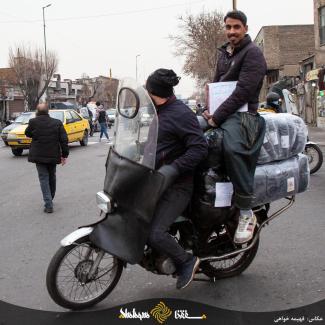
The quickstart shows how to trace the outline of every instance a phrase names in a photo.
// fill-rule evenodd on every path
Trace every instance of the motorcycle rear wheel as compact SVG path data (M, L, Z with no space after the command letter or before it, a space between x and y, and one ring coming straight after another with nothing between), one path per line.
M259 240L257 240L256 244L249 250L245 252L240 253L230 258L225 259L218 261L212 262L206 261L201 264L201 269L204 274L211 278L220 279L232 277L237 276L243 272L247 269L254 259L258 250Z
M53 257L50 263L47 271L46 280L47 289L52 299L59 305L65 308L73 310L80 310L91 307L106 298L110 292L114 289L119 280L123 270L123 262L116 257L109 254L105 253L94 275L91 279L87 278L90 269L101 250L93 246L89 240L88 235L77 241L77 245L73 244L65 247L61 247ZM112 263L105 267L105 264L109 258ZM105 280L108 274L110 279Z

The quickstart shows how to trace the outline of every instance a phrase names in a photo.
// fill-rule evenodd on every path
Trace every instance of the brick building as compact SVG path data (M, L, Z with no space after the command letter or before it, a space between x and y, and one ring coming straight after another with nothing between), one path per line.
M263 52L266 59L268 69L266 78L263 89L261 93L261 98L264 98L271 84L277 81L283 77L295 77L300 75L299 67L299 62L310 55L314 54L315 46L314 25L285 25L281 26L263 26L256 37L254 42L256 43Z

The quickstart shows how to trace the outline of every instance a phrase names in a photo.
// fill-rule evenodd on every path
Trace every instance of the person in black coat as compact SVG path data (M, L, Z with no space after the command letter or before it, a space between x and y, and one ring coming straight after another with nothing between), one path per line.
M252 211L252 203L254 196L254 177L257 160L264 139L265 129L265 121L257 112L259 101L259 95L267 69L266 62L262 52L252 41L248 34L247 17L243 12L235 10L228 13L224 18L226 34L229 41L220 48L214 82L220 82L237 81L236 88L232 93L211 116L208 112L203 113L212 127L220 127L224 133L224 138L223 142L225 166L229 177L234 187L234 197L235 205L240 211L239 223L233 241L238 244L243 244L252 238L256 224L256 218ZM248 104L248 112L237 112L244 104Z
M204 137L195 114L184 103L177 99L174 95L173 87L179 83L179 79L173 70L162 69L158 69L148 77L146 84L146 88L156 107L159 123L156 156L156 164L155 168L165 176L166 183L164 191L159 201L152 221L151 230L148 241L149 245L158 251L172 258L177 267L178 277L176 287L178 289L185 288L192 280L200 262L198 258L185 251L168 232L170 226L175 220L186 208L191 198L193 189L193 178L194 170L207 155L207 143Z
M49 213L53 212L53 200L56 190L56 165L60 163L64 165L69 154L68 139L67 134L61 121L50 117L47 104L39 104L36 113L36 117L30 120L28 126L25 131L25 135L32 139L31 145L29 150L28 161L36 164L39 179L45 205L44 206L44 212Z

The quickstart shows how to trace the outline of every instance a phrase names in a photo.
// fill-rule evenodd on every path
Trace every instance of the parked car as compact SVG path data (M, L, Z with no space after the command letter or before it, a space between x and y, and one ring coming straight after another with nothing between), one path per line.
M115 123L116 109L111 108L111 109L106 110L106 113L110 124L113 125Z
M80 142L81 146L86 146L88 143L88 136L90 128L87 120L85 119L74 110L68 109L62 109L58 110L49 110L49 115L53 118L61 120L67 133L69 143L74 142ZM7 142L15 156L20 156L23 152L24 149L28 149L31 143L31 139L25 136L25 131L30 119L35 117L35 112L24 112L22 119L22 123L10 131L7 136Z
M29 116L29 113L23 113L17 117L14 121L10 121L11 123L2 129L1 136L1 137L4 142L7 147L8 145L8 140L7 142L8 133L14 129L18 126L25 123L27 116Z

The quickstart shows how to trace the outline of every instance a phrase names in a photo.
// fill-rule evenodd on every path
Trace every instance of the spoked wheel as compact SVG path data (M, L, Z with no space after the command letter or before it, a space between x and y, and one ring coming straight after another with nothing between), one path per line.
M201 268L203 273L209 277L219 279L231 277L236 276L240 274L249 267L256 255L258 248L259 244L259 240L257 240L254 246L249 250L238 254L234 256L217 261L212 262L208 261L201 262ZM236 247L235 246L232 241L232 236L228 238L227 234L222 234L223 239L217 238L211 240L217 241L218 240L221 244L216 243L216 247L219 255L229 253L233 251ZM247 247L249 243L236 248L242 248ZM211 242L212 246L214 244Z
M317 145L313 144L307 144L305 148L305 152L303 152L307 155L310 169L310 174L312 174L316 172L321 168L323 161L323 155L321 150Z
M52 299L59 305L65 308L75 310L79 310L93 306L105 298L114 288L118 282L123 269L123 262L117 258L93 246L87 237L83 237L74 244L59 249L52 259L48 267L46 279L47 289Z

